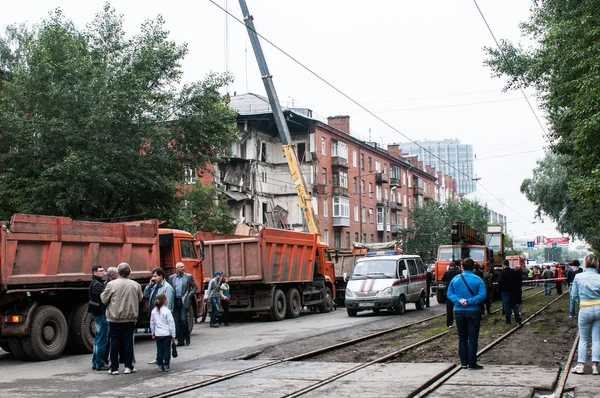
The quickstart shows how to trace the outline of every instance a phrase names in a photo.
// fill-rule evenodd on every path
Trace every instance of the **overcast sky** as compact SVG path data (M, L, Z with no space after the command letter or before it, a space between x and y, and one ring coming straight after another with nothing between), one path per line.
M508 217L509 229L515 237L558 236L551 222L534 223L534 207L519 191L521 181L531 175L531 171L544 154L544 132L520 92L502 93L503 80L491 77L491 71L483 65L483 46L494 46L494 42L473 0L432 0L428 1L388 0L383 1L333 0L247 0L257 31L308 67L322 78L370 110L405 135L401 135L364 111L264 41L263 48L282 105L311 108L321 119L333 115L350 115L351 131L367 140L371 129L371 140L384 144L413 140L456 138L464 144L472 144L476 153L475 170L480 180L479 194L492 208ZM115 0L110 3L125 17L125 29L129 35L137 32L142 22L162 14L174 41L188 43L189 53L184 62L184 82L201 79L210 71L225 71L228 48L230 70L237 80L229 88L231 94L249 92L265 95L260 75L244 26L228 16L228 44L226 48L226 14L208 0L193 1ZM103 0L31 0L26 2L14 2L0 14L0 27L17 22L37 23L57 6L79 27L84 27L104 5ZM528 20L531 2L527 0L478 0L479 5L497 39L520 40L519 23ZM230 12L241 19L239 1L229 0L227 6ZM528 93L540 119L544 123L543 114L537 109L533 93ZM226 0L215 0L222 7L226 7Z

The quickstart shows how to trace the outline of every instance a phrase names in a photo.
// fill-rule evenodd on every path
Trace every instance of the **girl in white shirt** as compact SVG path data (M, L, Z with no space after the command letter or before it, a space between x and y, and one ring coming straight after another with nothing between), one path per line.
M151 313L150 327L157 346L157 353L156 357L157 361L157 365L160 371L168 372L169 370L171 354L171 345L176 336L175 322L172 314L167 305L168 301L167 296L163 293L156 295L155 306Z

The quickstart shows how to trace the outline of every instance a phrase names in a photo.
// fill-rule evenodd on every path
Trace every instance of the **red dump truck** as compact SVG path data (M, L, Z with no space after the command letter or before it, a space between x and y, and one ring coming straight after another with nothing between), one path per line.
M222 237L212 234L196 233L196 240L203 241L204 253L204 271L208 278L218 270L230 277L230 313L259 314L271 320L280 320L298 317L304 306L317 308L322 312L330 312L335 292L335 277L334 266L326 244L318 242L317 234L265 228L260 231L258 236L241 236L227 235Z
M10 224L2 222L0 226L0 346L21 359L47 360L59 357L67 346L79 352L92 352L95 335L95 326L92 315L87 312L92 265L100 265L106 268L125 262L129 263L132 270L130 278L144 285L148 283L153 268L161 266L169 276L173 273L177 262L183 262L200 287L203 279L203 269L195 240L191 234L183 231L159 228L159 220L153 220L117 223L104 223L76 221L63 217L57 217L17 214L12 217ZM147 302L142 302L139 327L147 323ZM200 308L197 297L193 308ZM193 319L194 313L190 311L189 317Z

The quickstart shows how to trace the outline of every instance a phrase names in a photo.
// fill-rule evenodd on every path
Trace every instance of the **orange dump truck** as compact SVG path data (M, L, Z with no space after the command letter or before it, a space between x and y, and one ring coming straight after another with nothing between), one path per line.
M227 235L221 239L218 235L197 233L196 240L203 241L204 253L204 271L208 278L218 270L230 277L230 313L262 314L272 320L281 320L285 318L297 318L303 306L317 308L322 312L329 312L332 307L333 296L335 292L335 275L333 263L327 245L318 242L316 234L265 228L260 231L259 236L237 236Z
M203 270L194 239L191 234L183 231L159 228L159 220L153 220L117 223L104 223L76 221L63 217L57 217L17 214L12 217L10 224L1 222L0 230L0 346L21 359L46 360L60 357L67 345L80 352L92 352L95 335L95 328L92 315L87 313L92 266L99 265L107 268L126 261L132 267L130 278L144 285L148 283L153 268L161 266L169 276L173 273L177 262L183 262L200 286L203 278ZM147 303L143 301L140 313L140 327L147 321ZM199 307L197 299L193 308Z

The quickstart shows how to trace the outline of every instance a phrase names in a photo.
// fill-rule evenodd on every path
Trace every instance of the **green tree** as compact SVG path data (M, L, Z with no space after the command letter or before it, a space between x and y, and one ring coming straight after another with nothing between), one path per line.
M162 17L145 22L137 35L127 38L123 29L123 17L108 5L83 29L79 29L58 10L41 22L38 29L16 47L3 44L2 63L7 77L0 92L0 187L0 220L15 212L60 215L81 219L173 218L179 208L178 184L183 181L185 169L200 170L227 155L227 149L236 137L235 112L228 108L225 98L217 91L232 78L228 75L211 74L202 81L180 87L181 64L188 48L169 40Z
M537 168L551 169L558 161L563 168L564 175L554 181L550 178L540 185L537 177L524 181L522 189L538 207L538 214L546 214L559 224L561 232L583 237L595 248L600 247L600 238L596 228L591 228L589 224L598 220L593 210L600 207L600 107L600 78L598 72L600 65L600 35L598 10L599 4L597 0L566 1L562 0L534 1L530 21L521 25L523 35L533 40L536 46L526 47L501 40L502 51L488 48L489 57L486 63L496 76L508 76L506 89L531 88L536 90L538 99L550 125L551 152L560 156L557 160L551 158ZM551 188L547 185L557 183L563 191L558 197L544 195L541 188L558 192L559 188Z
M176 218L172 222L173 226L191 232L199 231L223 234L231 234L235 226L235 220L230 216L227 200L221 192L213 186L206 186L198 185L184 196L184 204Z

